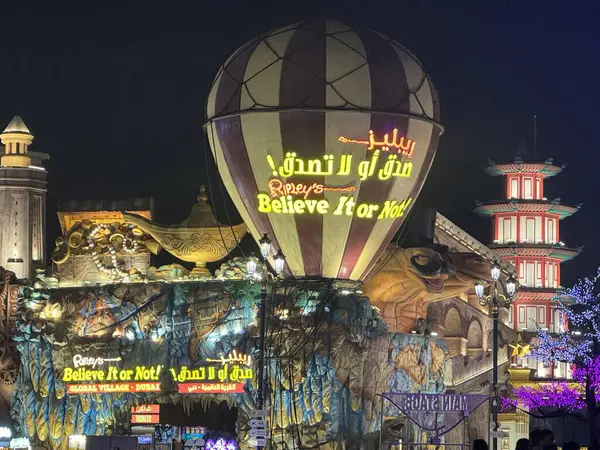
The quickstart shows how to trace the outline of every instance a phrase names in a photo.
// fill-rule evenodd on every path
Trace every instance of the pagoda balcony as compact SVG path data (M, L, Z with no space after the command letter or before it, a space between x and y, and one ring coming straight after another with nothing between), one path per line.
M512 242L510 243L500 243L490 244L488 247L494 251L500 258L513 257L541 257L554 258L558 259L562 262L570 260L579 254L583 250L583 246L579 247L568 247L561 243L554 244L540 243L520 243Z
M561 204L559 198L551 201L541 199L509 199L483 203L477 202L473 211L480 216L491 216L504 213L537 213L556 214L562 219L570 216L579 210L582 205L573 206Z

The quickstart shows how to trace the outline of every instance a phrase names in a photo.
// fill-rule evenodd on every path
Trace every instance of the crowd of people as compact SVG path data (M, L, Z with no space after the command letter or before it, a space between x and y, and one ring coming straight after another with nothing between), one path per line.
M552 431L547 429L542 430L536 429L529 434L529 439L525 438L520 439L517 441L515 450L558 450ZM484 439L478 439L473 442L473 450L488 450L488 445ZM580 444L574 441L563 443L562 450L580 450Z

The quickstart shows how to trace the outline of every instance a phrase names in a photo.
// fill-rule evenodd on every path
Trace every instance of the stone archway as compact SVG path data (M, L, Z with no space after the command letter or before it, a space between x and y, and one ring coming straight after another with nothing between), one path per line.
M484 350L483 347L483 330L481 324L478 319L473 319L470 323L468 328L467 337L467 354L470 356L478 356L482 354Z
M462 324L462 320L458 308L452 306L447 309L443 322L444 328L444 338L448 346L450 357L453 357L459 355L466 355L467 351L467 346L466 348L467 339L463 338L464 330Z
M456 307L451 306L447 311L444 320L444 333L445 337L461 337L463 333L460 314Z

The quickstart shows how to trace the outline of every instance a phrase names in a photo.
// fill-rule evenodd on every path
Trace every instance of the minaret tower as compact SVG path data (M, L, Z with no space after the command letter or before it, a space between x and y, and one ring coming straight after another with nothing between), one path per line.
M494 250L499 259L511 263L516 267L520 286L511 306L507 325L523 335L524 341L539 327L555 332L564 329L564 320L556 309L555 297L561 284L560 275L560 265L578 255L583 248L569 248L560 238L560 221L576 212L581 205L575 207L561 204L560 199L548 200L544 195L544 180L560 173L565 166L555 166L552 159L548 159L544 162L526 162L520 157L516 157L513 163L497 164L491 160L485 170L491 176L505 176L505 192L504 199L484 204L478 203L474 211L482 216L491 217L492 221L493 243L489 247ZM560 363L554 368L545 367L530 358L518 361L512 361L514 365L522 365L537 369L537 377L566 377L566 365Z
M36 267L45 267L45 228L47 172L42 165L42 161L49 159L48 155L29 151L29 147L34 138L20 116L15 116L0 135L0 140L4 147L0 162L0 265L16 274L18 278L34 279Z

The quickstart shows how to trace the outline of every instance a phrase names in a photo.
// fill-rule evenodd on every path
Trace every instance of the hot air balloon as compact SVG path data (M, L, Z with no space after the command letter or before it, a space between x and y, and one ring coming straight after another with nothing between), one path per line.
M361 31L334 20L294 24L256 37L235 51L219 70L207 99L205 128L216 164L227 190L256 241L265 233L274 238L272 243L286 255L287 275L302 278L323 278L363 280L406 218L422 187L431 166L441 132L437 96L429 75L413 55L390 37L371 31Z

